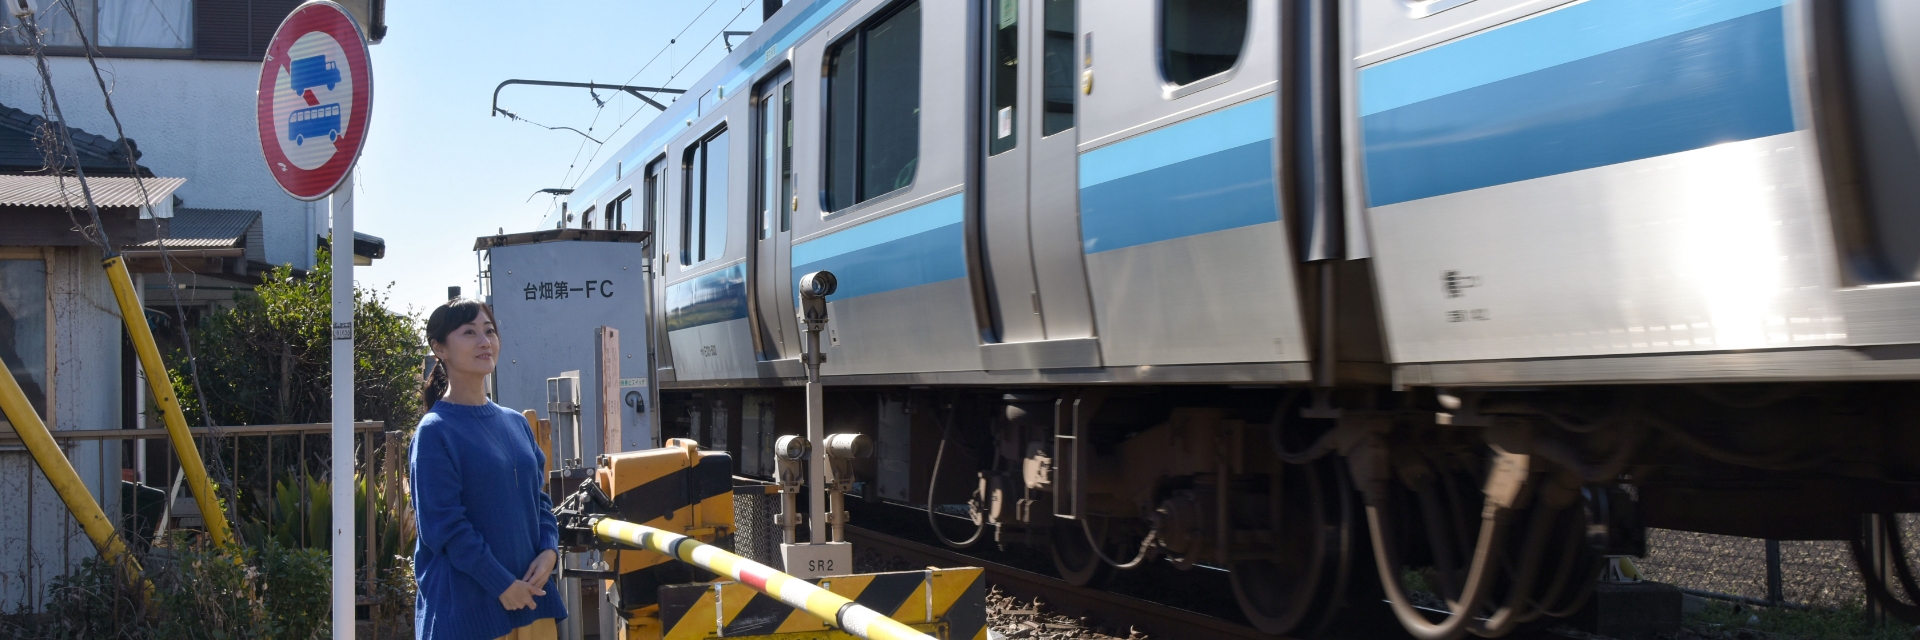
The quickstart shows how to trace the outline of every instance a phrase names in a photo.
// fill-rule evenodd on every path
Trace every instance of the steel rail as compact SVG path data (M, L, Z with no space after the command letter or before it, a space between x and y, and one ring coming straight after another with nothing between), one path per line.
M866 640L937 640L932 637L851 600L810 583L684 535L646 526L610 519L601 519L593 523L593 532L602 539L657 552L734 580L837 627L847 633Z
M1249 640L1271 640L1275 638L1251 627L1145 600L1084 587L1076 587L1062 580L959 553L849 525L846 529L848 540L858 547L877 550L886 555L896 555L914 564L924 566L978 566L983 568L988 580L1004 592L1022 597L1043 597L1051 604L1078 615L1087 615L1110 621L1124 621L1138 631L1159 638L1241 638Z

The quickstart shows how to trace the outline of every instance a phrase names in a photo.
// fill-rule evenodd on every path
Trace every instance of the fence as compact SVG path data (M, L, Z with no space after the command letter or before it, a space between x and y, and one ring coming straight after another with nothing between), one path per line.
M276 535L297 546L327 549L326 526L316 526L315 517L330 517L323 509L314 509L314 493L314 474L327 471L329 423L231 426L218 428L218 437L207 427L190 428L217 482L235 489L229 510L258 520L242 532L242 542L258 544L263 535ZM370 480L361 521L367 542L361 569L362 589L360 604L374 604L375 583L383 560L380 540L411 541L410 502L404 497L407 443L379 422L359 422L354 427L357 474ZM160 473L148 473L158 484L144 492L176 495L172 502L158 505L163 515L156 518L140 496L143 491L123 486L116 524L128 540L151 539L157 531L201 525L200 515L184 489L166 486L176 478L177 468L165 429L102 429L54 431L50 434L70 456L80 442L158 440L150 447L164 452ZM30 602L37 602L50 573L25 568L18 576L0 568L0 580L23 586ZM403 529L390 537L376 530L380 513L389 514L386 521ZM0 433L0 450L22 443L10 431ZM288 490L297 496L291 514L281 502ZM30 463L23 469L32 476L41 472ZM69 568L75 558L65 557L60 562ZM27 549L36 548L29 537Z

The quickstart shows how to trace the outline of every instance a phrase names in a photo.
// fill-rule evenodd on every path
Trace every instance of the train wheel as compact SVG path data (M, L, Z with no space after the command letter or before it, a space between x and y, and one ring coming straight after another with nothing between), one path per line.
M1349 486L1337 464L1325 460L1307 465L1287 465L1281 484L1280 511L1272 524L1274 540L1265 558L1234 561L1230 568L1230 583L1242 613L1262 632L1279 635L1307 635L1319 630L1338 613L1340 596L1348 590L1353 524Z
M1050 551L1056 571L1064 580L1076 586L1086 586L1103 582L1111 576L1112 568L1096 554L1079 522L1057 521L1049 527Z

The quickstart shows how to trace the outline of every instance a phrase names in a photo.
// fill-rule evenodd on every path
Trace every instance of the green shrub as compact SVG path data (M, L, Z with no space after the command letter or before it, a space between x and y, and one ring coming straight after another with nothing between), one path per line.
M53 579L48 587L46 605L42 613L21 612L0 623L0 638L73 639L235 640L242 639L310 640L327 637L330 625L329 568L326 554L317 550L288 548L271 542L260 548L213 548L178 535L166 546L158 546L139 557L152 591L129 583L123 570L96 557L84 560L73 573Z

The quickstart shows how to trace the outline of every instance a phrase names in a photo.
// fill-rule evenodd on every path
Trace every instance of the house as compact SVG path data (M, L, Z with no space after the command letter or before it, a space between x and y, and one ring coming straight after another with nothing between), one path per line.
M38 3L49 72L100 219L96 226L73 167L46 153L60 127L43 104L41 79L19 22L2 13L0 36L0 356L50 429L57 432L141 427L145 393L102 262L104 240L125 257L157 340L177 343L176 323L191 323L208 309L228 304L276 264L306 270L327 233L326 203L303 203L284 194L265 167L256 130L254 98L263 52L276 27L299 0L68 0ZM12 433L0 417L0 503L11 506L0 522L0 610L39 609L49 581L94 553L91 544ZM110 518L121 515L122 481L165 487L172 475L170 451L159 441L71 440L67 458ZM345 3L375 41L384 33L382 0ZM81 33L98 48L96 60L110 85L117 129L81 43ZM355 257L369 261L385 252L381 239L356 233Z

